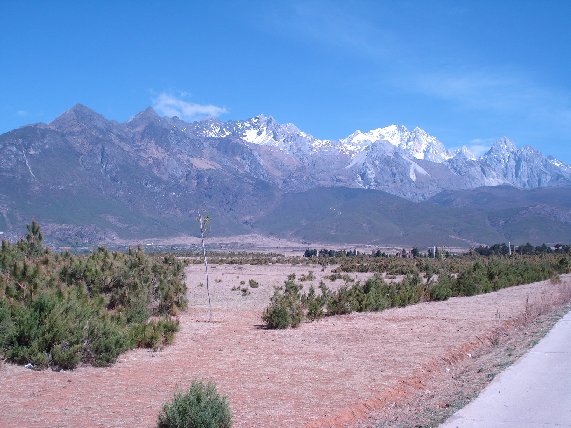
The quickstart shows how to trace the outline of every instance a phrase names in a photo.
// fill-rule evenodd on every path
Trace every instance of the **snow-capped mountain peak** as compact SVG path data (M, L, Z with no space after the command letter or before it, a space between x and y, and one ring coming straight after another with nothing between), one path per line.
M187 123L175 118L158 119L151 112L140 115L165 127L172 128L171 132L181 131L194 139L206 139L227 138L248 145L270 169L265 173L274 174L290 188L295 188L313 185L351 185L387 191L415 200L424 198L445 188L467 188L490 185L510 184L522 188L531 188L567 184L571 182L571 168L556 159L547 158L531 147L517 148L514 143L505 137L500 138L484 156L477 157L465 147L449 152L442 142L419 127L409 130L404 126L395 124L366 131L357 130L345 138L337 140L318 139L289 123L281 124L271 116L259 115L243 121L231 121L223 122L216 119ZM293 178L303 170L303 178L299 183Z
M552 156L547 156L547 158L548 162L557 168L560 168L567 171L571 171L571 166L568 165L557 159Z
M235 121L221 122L215 119L211 119L199 122L194 122L187 132L192 132L200 137L221 138L232 136L239 138L246 143L274 147L299 158L303 158L310 154L322 151L335 152L347 156L351 159L373 144L383 141L400 149L404 155L420 160L426 160L441 163L451 158L454 154L447 151L443 144L437 139L418 127L410 131L404 126L395 124L365 132L357 130L347 137L339 140L318 139L309 134L302 131L292 123L281 124L272 117L261 114L244 121Z
M433 162L440 163L452 157L452 154L448 152L440 141L422 129L417 127L410 131L404 126L400 125L390 125L386 127L374 129L367 132L363 132L359 130L344 139L339 141L345 152L353 155L361 151L366 147L379 141L385 141L401 149L406 153L416 159L425 159Z
M508 153L515 152L517 149L516 145L507 137L504 136L499 138L490 149L488 153Z
M171 197L189 188L201 190L213 185L224 185L224 195L250 187L253 192L296 192L318 187L361 187L383 191L414 200L423 200L444 190L453 190L505 184L527 189L571 185L571 167L554 158L545 156L532 147L519 148L507 138L500 138L486 154L476 157L465 147L449 152L438 139L417 126L411 130L397 124L365 131L357 130L346 138L338 140L318 139L291 124L281 124L271 116L259 115L243 121L223 121L211 119L189 123L175 117L164 117L149 109L122 123L111 121L79 104L47 125L33 125L1 135L0 166L11 172L15 168L35 184L41 175L35 172L44 162L44 158L36 155L44 148L59 144L65 154L72 150L81 162L70 163L70 168L83 168L85 158L89 177L103 178L101 186L113 181L120 170L144 171L143 175L133 175L138 181L141 176L156 190L158 200L164 200L165 182L173 189ZM46 165L51 165L51 154L46 151ZM37 139L38 133L45 133L43 139Z
M465 145L458 149L456 150L453 157L458 157L473 161L477 160L477 156L466 146Z

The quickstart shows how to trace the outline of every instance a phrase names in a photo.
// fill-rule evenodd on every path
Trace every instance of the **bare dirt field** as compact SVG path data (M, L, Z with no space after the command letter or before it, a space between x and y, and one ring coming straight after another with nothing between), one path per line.
M340 244L335 244L319 242L311 242L265 235L253 234L246 235L220 236L208 236L208 250L269 253L300 256L307 248L341 250L339 249L354 250L368 254L372 251L380 250L393 254L401 251L403 247L396 245L380 246L354 243ZM171 247L186 248L196 251L201 249L201 238L194 236L183 235L178 237L160 238L151 238L131 240L113 239L108 242L109 245L130 246L140 245L146 248L161 247ZM447 250L453 253L463 253L469 250L469 245L465 247L446 247ZM423 252L429 248L421 248Z
M440 389L461 378L471 361L508 340L512 331L520 331L540 314L554 311L570 299L571 275L563 275L559 285L548 281L515 287L484 295L421 304L382 312L331 317L317 322L303 324L296 330L271 331L261 328L260 314L268 302L274 285L281 285L289 273L302 274L312 270L317 278L311 282L317 285L321 277L329 273L320 267L269 265L240 267L236 265L211 266L210 285L214 320L209 323L206 290L201 265L187 267L190 307L180 318L181 329L172 345L159 352L138 349L127 353L111 368L81 367L71 372L35 371L9 364L0 365L0 427L90 426L115 427L154 426L163 403L170 400L175 390L187 388L194 378L213 379L222 393L228 396L236 427L374 426L389 418L402 427L410 423L411 406L419 406L424 398L436 406L448 407L455 394ZM256 288L249 288L249 278L261 284ZM398 416L392 409L402 409Z

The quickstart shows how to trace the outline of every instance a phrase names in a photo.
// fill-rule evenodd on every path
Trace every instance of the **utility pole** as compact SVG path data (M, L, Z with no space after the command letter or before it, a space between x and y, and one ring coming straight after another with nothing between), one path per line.
M212 320L212 315L211 302L209 290L209 284L208 265L204 240L205 232L208 226L210 219L208 216L204 216L200 211L198 217L201 233L201 241L203 252L204 262L205 268L206 286L208 299L209 313L209 322L213 321Z

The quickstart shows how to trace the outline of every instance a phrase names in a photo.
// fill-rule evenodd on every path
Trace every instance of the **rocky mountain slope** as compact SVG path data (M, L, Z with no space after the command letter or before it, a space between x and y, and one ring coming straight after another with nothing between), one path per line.
M266 233L299 238L309 242L322 241L326 236L328 242L345 243L367 243L376 245L441 246L469 247L485 244L510 241L515 244L530 242L537 244L545 243L571 242L571 187L540 188L531 190L518 189L511 186L495 186L466 190L443 192L426 201L414 202L379 191L351 188L316 188L303 192L288 194L265 216L255 223L256 228Z
M430 212L441 209L435 199L440 193L489 186L508 185L522 189L564 189L571 184L571 167L530 147L518 148L506 138L501 139L479 159L464 149L452 153L437 139L419 128L409 131L405 127L393 125L365 132L357 131L341 140L322 140L305 133L292 124L280 124L270 117L261 115L245 121L210 120L188 123L176 118L159 117L150 107L123 124L108 120L85 106L76 105L49 124L30 125L0 135L0 231L8 236L33 217L44 223L49 235L63 241L104 241L116 237L164 236L196 233L195 213L199 208L208 211L216 221L215 234L235 234L262 230L268 233L296 234L295 227L285 230L279 213L292 211L308 197L329 202L339 187L339 196L355 193L354 209L394 196L400 211L412 212L423 206ZM568 208L556 204L538 211L564 225L568 222ZM414 241L412 218L407 233L407 222L398 221L399 232L390 238L396 241L406 235ZM460 230L447 229L445 221L435 234L476 240ZM369 225L367 234L380 242L389 236L377 221L377 226ZM505 236L504 229L492 228L482 242ZM326 227L313 237L338 241ZM460 215L469 217L475 210L464 208ZM353 211L344 205L344 213L348 215ZM445 215L449 223L457 220Z
M282 154L290 157L313 171L320 184L334 186L342 183L348 186L381 190L413 200L423 200L445 189L463 189L506 184L521 188L533 188L566 185L571 184L571 167L554 158L545 156L530 146L518 148L507 138L500 138L489 151L478 159L465 147L454 152L447 150L442 142L419 128L409 131L406 127L393 125L364 132L357 130L346 138L335 141L318 139L301 131L293 124L279 124L273 118L261 115L245 121L222 122L214 120L194 123L183 128L191 135L218 138L233 137L253 146L276 148Z

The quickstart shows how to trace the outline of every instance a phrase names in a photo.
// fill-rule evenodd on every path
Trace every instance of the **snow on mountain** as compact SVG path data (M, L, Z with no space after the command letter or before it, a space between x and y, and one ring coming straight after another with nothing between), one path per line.
M447 151L442 142L416 126L411 132L405 126L393 125L364 132L358 130L345 138L338 140L319 139L302 131L291 123L280 124L271 116L259 115L244 121L235 121L221 122L217 120L208 120L194 123L190 131L203 137L220 138L231 136L237 137L247 143L275 147L290 154L302 157L322 151L334 151L352 158L374 143L385 141L401 149L415 159L424 160L441 163L453 157L454 153Z
M456 150L447 150L440 140L418 127L411 130L401 125L391 125L366 131L357 130L347 137L339 140L320 139L302 131L292 123L280 124L272 116L260 115L241 121L223 121L211 119L189 123L176 118L160 117L150 108L138 114L124 124L109 121L84 106L77 105L48 125L52 129L65 133L86 153L92 150L92 144L87 144L88 137L110 142L130 153L136 154L162 178L182 180L187 176L189 166L201 171L216 165L220 171L235 169L286 191L301 191L317 186L362 187L381 190L413 200L421 200L446 189L460 189L507 184L521 188L530 188L567 185L571 184L571 167L552 157L547 157L529 146L519 148L506 137L500 138L484 155L477 157L465 146Z
M566 164L552 156L548 156L547 159L548 162L555 167L570 174L571 174L571 166Z
M510 140L506 137L502 137L477 161L481 172L484 185L492 185L507 184L521 188L534 188L550 186L568 185L571 179L571 168L559 161L554 161L553 157L545 157L542 153L530 146L519 148Z
M371 144L380 141L385 141L400 148L413 157L420 160L427 160L438 163L444 162L454 156L453 154L447 151L444 146L439 140L417 127L410 131L405 127L400 125L391 125L386 127L374 129L367 132L363 132L358 130L346 138L340 141L342 151L353 156Z
M484 156L484 157L497 160L500 163L505 164L509 162L510 158L513 154L517 152L517 148L513 142L509 138L505 137L500 137L496 142L489 150Z
M222 138L230 136L239 138L246 143L258 145L275 147L291 155L304 156L311 153L332 147L332 142L328 140L320 140L302 131L291 123L280 124L272 116L258 115L247 120L222 122L215 119L211 119L194 123L188 128L188 132L198 136L213 138Z
M287 156L292 156L299 165L303 165L310 177L323 185L352 184L361 187L380 189L413 199L419 199L445 188L467 188L507 184L522 188L531 188L564 184L571 182L571 167L553 158L548 158L529 146L519 148L506 137L502 137L482 156L478 158L465 146L457 150L447 150L442 142L419 127L410 130L401 125L391 125L365 132L358 130L347 137L339 140L318 139L302 131L291 123L281 124L270 116L260 115L244 121L228 121L208 120L195 123L184 129L196 136L214 138L234 137L252 146L267 146L275 148Z
M477 160L477 156L469 149L465 146L462 146L461 148L453 152L453 158L457 157L462 158L473 161Z

